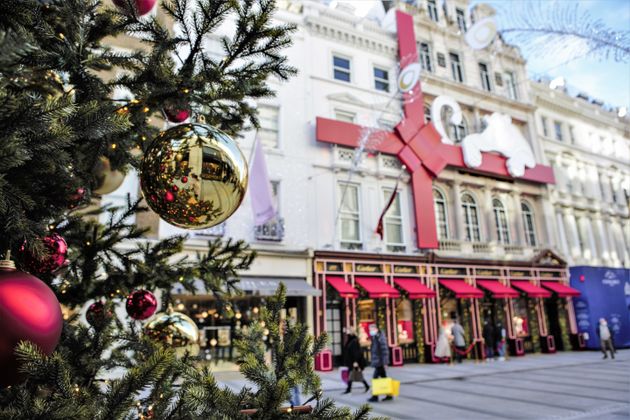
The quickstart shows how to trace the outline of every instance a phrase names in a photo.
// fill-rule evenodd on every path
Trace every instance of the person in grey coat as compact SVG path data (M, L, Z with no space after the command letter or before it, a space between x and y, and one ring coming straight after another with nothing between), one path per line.
M370 352L371 358L371 366L375 368L373 378L374 379L387 377L385 367L389 362L389 348L385 336L376 325L372 324L369 328L369 332L372 340ZM378 396L374 395L367 401L374 402L379 402ZM388 396L382 401L392 400L393 396Z
M609 351L612 359L614 359L615 350L613 344L612 339L612 335L607 323L606 319L600 317L599 325L597 329L597 333L600 339L601 349L604 355L603 357L604 359L608 358L607 351Z
M451 330L451 334L453 335L453 342L456 350L455 353L455 357L458 363L462 363L463 355L459 352L464 352L466 348L465 332L458 319L454 319L454 323Z

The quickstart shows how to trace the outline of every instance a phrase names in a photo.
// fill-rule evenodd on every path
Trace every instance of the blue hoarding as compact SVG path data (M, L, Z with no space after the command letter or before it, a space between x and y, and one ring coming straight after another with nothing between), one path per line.
M630 270L614 268L580 266L570 268L570 280L571 286L579 290L582 294L573 300L579 332L588 334L587 348L598 349L600 345L596 329L600 318L605 318L613 334L614 342L616 347L630 347Z

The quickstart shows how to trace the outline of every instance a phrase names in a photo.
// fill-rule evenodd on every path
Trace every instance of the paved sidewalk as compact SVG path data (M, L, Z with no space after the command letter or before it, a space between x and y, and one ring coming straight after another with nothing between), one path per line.
M467 420L498 419L584 419L615 420L630 419L630 350L620 350L615 360L603 360L600 352L571 352L548 355L529 355L502 362L497 361L484 363L467 362L460 365L443 365L417 364L388 369L388 375L401 381L401 396L392 401L373 404L373 414L385 416L395 419ZM363 386L357 383L351 394L341 395L345 387L337 370L320 374L325 395L336 400L338 404L357 407L366 402L368 395L363 392ZM216 372L217 381L235 390L239 390L246 383L238 372ZM371 378L372 368L365 371L366 378Z

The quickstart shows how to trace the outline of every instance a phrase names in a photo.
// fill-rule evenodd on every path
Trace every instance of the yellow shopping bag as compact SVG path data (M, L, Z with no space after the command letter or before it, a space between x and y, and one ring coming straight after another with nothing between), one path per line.
M372 394L376 396L377 395L383 395L398 396L400 388L400 381L395 380L391 378L380 378L372 380Z

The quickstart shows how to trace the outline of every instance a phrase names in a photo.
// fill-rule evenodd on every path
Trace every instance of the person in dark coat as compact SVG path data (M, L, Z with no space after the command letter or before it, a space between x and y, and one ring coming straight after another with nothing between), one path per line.
M494 354L496 345L496 334L495 329L491 322L485 319L483 328L482 333L484 339L485 351L487 360L491 360L494 358Z
M344 365L349 369L348 383L344 394L347 394L351 392L352 382L362 382L365 387L365 392L369 391L369 386L362 373L367 364L357 336L355 330L347 330L348 338L343 350L344 358Z
M387 377L385 367L389 362L389 348L385 336L375 324L371 324L369 328L371 339L371 347L370 351L371 359L371 366L375 368L373 378L374 379ZM374 402L378 402L378 396L374 395L367 401ZM387 396L383 401L392 400L393 396Z

